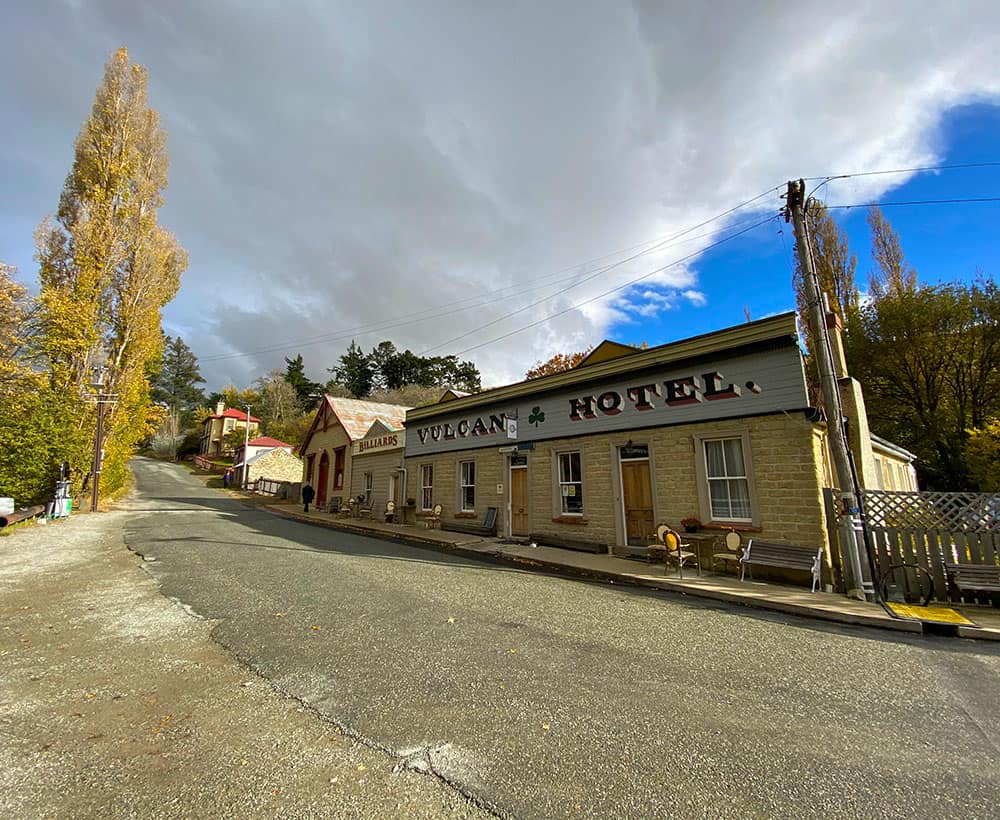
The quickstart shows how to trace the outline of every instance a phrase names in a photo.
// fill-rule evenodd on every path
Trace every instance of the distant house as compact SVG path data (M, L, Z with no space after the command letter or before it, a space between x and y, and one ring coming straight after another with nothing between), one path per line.
M315 503L322 506L337 496L345 506L351 493L352 483L352 446L367 435L376 421L380 421L386 430L397 431L402 429L407 407L324 395L310 427L299 449L299 455L304 459L303 481L310 483L316 491Z
M230 454L233 450L228 448L225 441L225 436L236 429L246 430L247 424L247 415L244 411L233 408L225 408L224 402L220 401L216 407L216 412L205 419L203 423L203 431L199 453L210 457ZM249 416L249 431L248 435L252 438L256 437L259 431L259 419Z
M298 482L301 477L301 461L293 454L294 446L268 436L261 436L250 440L245 447L241 445L235 449L233 458L234 482L242 487L246 483L251 483L258 478L266 478L274 480ZM262 462L260 457L278 450L289 458L279 456ZM269 463L282 474L271 475L264 471ZM249 465L249 473L244 483L244 465Z

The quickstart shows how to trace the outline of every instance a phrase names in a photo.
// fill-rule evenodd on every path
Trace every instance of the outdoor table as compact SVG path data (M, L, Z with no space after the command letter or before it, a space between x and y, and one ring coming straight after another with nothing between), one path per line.
M683 541L690 544L694 549L697 555L698 567L697 575L702 576L703 553L708 546L708 555L711 556L713 551L717 549L720 533L701 531L692 533L686 533L680 534Z

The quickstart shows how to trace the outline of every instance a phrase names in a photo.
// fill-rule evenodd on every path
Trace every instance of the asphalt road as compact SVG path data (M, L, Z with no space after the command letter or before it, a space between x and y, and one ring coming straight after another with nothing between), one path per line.
M281 519L209 489L177 466L139 459L135 465L139 493L125 535L129 547L145 556L164 593L219 623L212 636L259 674L371 746L442 779L502 817L995 817L1000 797L1000 653L994 644L883 633L861 628L838 628L622 587L570 580L486 564Z

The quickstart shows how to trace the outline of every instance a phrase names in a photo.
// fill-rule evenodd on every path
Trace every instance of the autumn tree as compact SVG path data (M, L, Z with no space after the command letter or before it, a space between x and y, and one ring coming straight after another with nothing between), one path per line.
M260 418L264 432L269 435L274 435L275 426L283 426L304 415L296 390L286 379L284 373L275 369L255 382L255 389L259 396L253 410L254 414Z
M982 427L970 429L965 453L972 482L982 492L1000 492L1000 416L987 421Z
M570 354L558 353L543 362L536 362L533 367L526 372L525 379L533 379L565 371L575 367L591 352L592 348Z
M864 384L869 421L873 431L916 452L922 482L929 488L945 490L967 490L971 480L965 451L970 428L983 428L990 419L1000 415L1000 290L992 279L980 278L969 285L962 283L887 290L882 297L861 307L848 329L846 349L850 371Z
M156 220L167 182L166 140L157 113L148 107L146 69L130 63L124 47L111 56L91 110L77 137L73 165L65 182L55 219L45 219L36 233L40 286L39 334L36 349L45 364L48 388L54 396L67 397L61 440L75 476L88 472L88 447L94 427L94 407L85 398L96 371L102 371L103 391L117 397L106 416L102 492L113 492L125 485L127 461L135 444L147 434L158 415L149 397L148 366L161 350L160 310L175 296L187 256L174 237Z
M877 300L889 296L898 296L916 289L918 280L916 271L906 261L899 237L877 206L871 206L867 214L867 222L871 233L872 253L876 266L869 274L869 286L871 299Z

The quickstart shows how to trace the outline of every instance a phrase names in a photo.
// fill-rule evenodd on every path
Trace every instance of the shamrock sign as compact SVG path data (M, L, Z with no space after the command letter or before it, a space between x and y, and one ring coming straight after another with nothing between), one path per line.
M539 424L545 421L545 414L538 405L533 407L528 419L528 422L537 428Z

